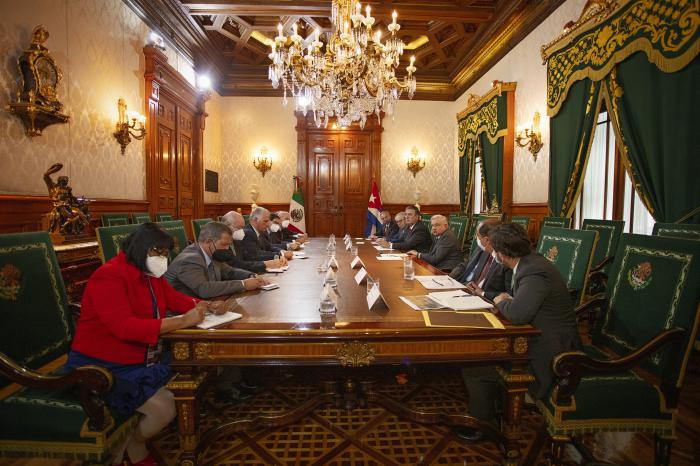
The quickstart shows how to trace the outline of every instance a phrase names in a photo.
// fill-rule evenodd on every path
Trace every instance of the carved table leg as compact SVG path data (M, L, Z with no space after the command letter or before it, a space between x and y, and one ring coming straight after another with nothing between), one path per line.
M179 460L179 466L195 466L197 462L195 451L197 447L198 438L199 416L199 406L198 395L199 389L203 386L207 373L203 371L194 374L191 367L186 368L178 368L178 375L168 384L168 388L174 393L178 419L179 442L182 453Z
M519 464L520 458L520 452L519 441L521 437L521 413L529 383L535 379L525 371L526 362L522 363L514 362L509 371L500 367L497 369L503 380L506 390L503 417L502 431L507 439L506 453L504 464L508 466L515 466Z

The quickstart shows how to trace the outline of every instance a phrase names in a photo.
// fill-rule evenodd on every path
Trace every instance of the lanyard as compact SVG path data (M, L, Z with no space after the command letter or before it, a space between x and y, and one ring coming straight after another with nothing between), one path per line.
M155 295L151 282L150 277L147 277L147 280L150 293L152 302L153 316L154 319L159 319L160 315Z
M146 367L152 366L160 361L161 354L163 350L162 340L161 341L160 337L155 345L149 345L146 352L145 363ZM160 315L154 291L151 282L150 277L147 277L148 284L152 302L153 316L154 319L159 319Z

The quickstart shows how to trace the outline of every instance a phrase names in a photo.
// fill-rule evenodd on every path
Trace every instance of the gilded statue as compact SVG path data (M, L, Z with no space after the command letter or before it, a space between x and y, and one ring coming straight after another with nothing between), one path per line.
M47 186L50 199L52 202L53 208L49 215L49 232L53 234L72 235L80 235L88 224L90 219L89 206L89 201L83 197L77 199L72 193L72 188L68 185L69 177L60 175L55 183L51 177L51 175L60 171L64 166L60 163L55 163L44 173L44 180Z

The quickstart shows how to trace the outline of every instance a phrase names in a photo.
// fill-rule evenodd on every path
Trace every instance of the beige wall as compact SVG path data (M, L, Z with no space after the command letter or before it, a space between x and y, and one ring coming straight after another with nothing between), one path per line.
M535 111L539 111L541 118L540 124L544 145L535 162L528 149L516 146L514 156L514 173L513 202L518 203L539 203L548 201L549 157L549 120L546 114L546 68L542 63L540 47L561 34L565 23L578 19L586 0L568 0L563 4L472 86L455 102L455 114L465 108L468 94L473 93L480 96L489 91L493 80L518 82L515 97L515 123L517 128L530 126Z
M223 150L221 116L221 105L222 99L216 91L211 91L212 97L205 103L205 110L208 115L205 124L203 147L203 166L205 170L207 169L219 173L219 193L214 193L204 191L204 203L217 203L221 201L222 185L222 154Z
M25 136L23 127L17 118L0 109L0 157L4 166L0 173L0 193L46 195L46 188L42 180L43 172L54 162L64 162L63 174L70 176L74 194L92 197L132 199L145 199L144 152L142 141L133 141L122 157L120 147L112 135L117 116L117 100L122 96L130 109L144 114L144 62L142 49L151 31L121 0L0 0L0 48L3 52L0 74L0 108L9 103L20 83L17 76L16 59L30 42L32 29L39 24L45 25L51 35L46 44L64 74L57 94L71 122L48 127L42 136L31 139ZM194 75L192 67L170 47L167 53L172 64L191 80Z

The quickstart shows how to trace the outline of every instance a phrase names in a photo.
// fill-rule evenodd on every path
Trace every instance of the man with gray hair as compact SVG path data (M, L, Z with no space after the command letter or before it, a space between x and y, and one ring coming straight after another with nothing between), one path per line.
M229 249L233 240L231 229L223 223L217 222L208 222L200 231L198 242L187 246L175 259L168 268L165 277L176 290L185 294L202 299L207 299L219 296L232 294L248 290L254 290L267 283L263 278L259 278L252 272L232 267L213 258L217 250Z
M286 265L287 261L283 257L278 260L256 261L248 261L244 260L239 244L244 237L245 219L241 214L235 211L230 211L221 218L222 223L226 224L232 231L233 242L229 250L222 250L215 253L214 259L224 262L233 267L248 270L257 273L264 273L268 269L274 269Z
M403 211L396 214L395 219L396 224L398 228L390 236L387 240L389 242L400 242L405 239L407 230L405 218L405 214Z
M434 238L433 242L428 252L419 252L415 250L408 251L408 255L414 255L435 267L441 270L446 270L450 271L462 262L462 254L459 242L454 233L450 230L446 217L442 215L433 215L431 218L431 231Z
M244 238L237 244L241 250L243 259L247 261L258 261L273 260L275 256L291 259L293 256L292 252L273 245L269 240L266 233L270 223L270 212L266 209L262 207L257 207L251 211L249 219L249 224L244 227Z

